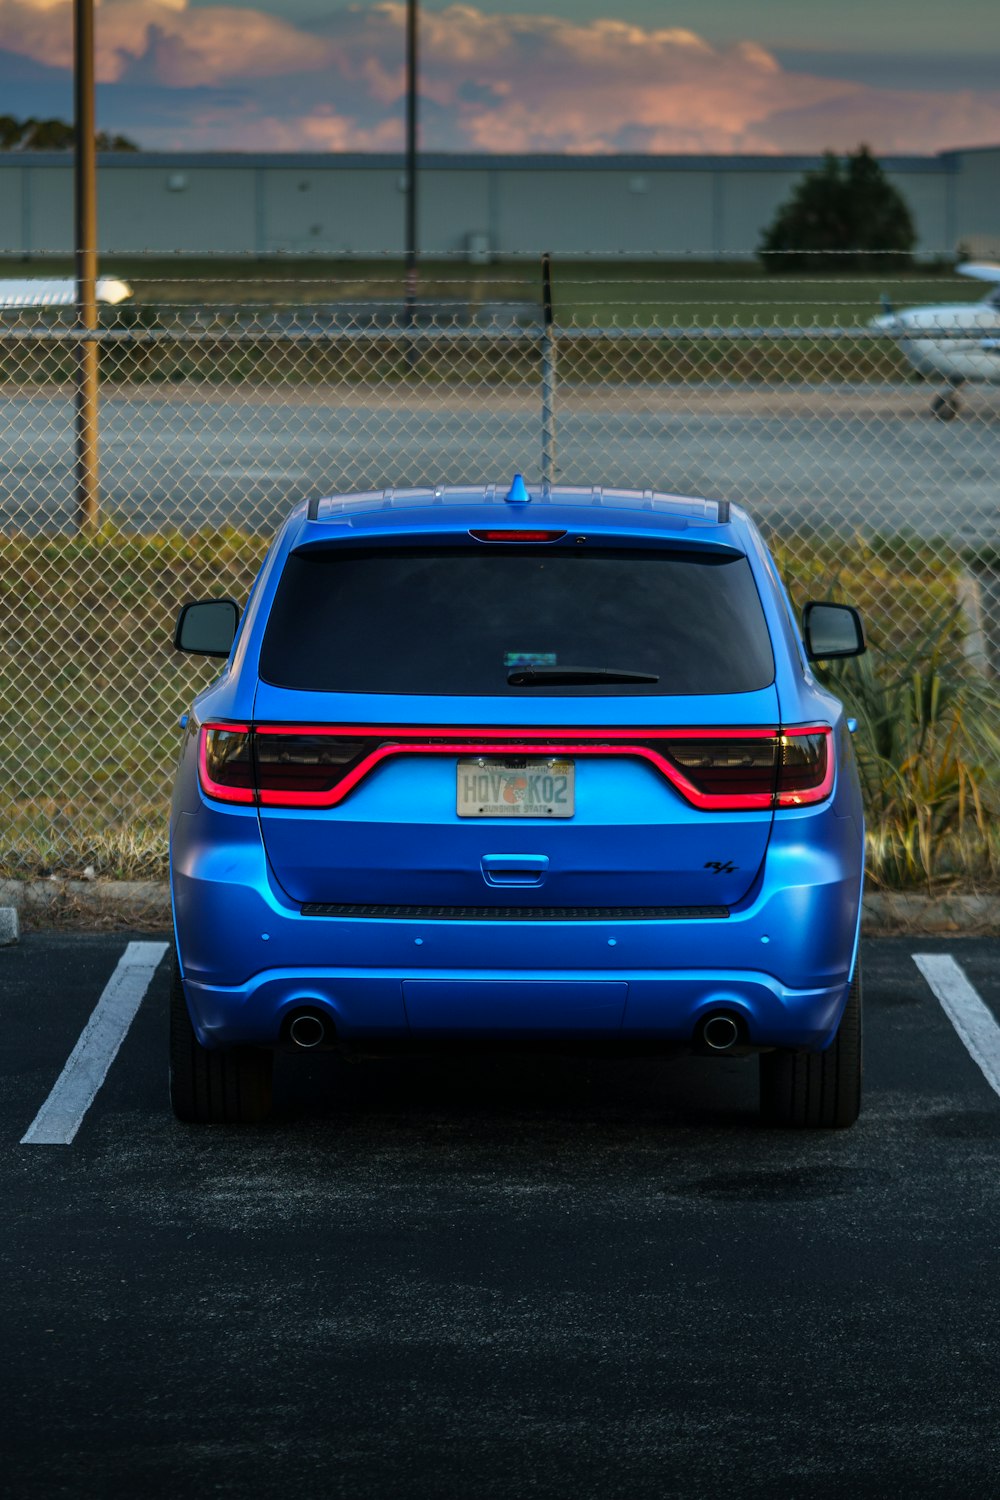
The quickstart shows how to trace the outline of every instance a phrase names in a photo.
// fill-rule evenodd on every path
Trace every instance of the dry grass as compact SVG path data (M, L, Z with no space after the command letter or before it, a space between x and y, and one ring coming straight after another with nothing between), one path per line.
M0 545L0 617L4 622L4 691L0 722L0 777L7 791L0 828L0 872L20 876L58 872L80 874L90 866L100 875L134 878L162 875L165 867L165 817L173 764L179 742L178 717L218 668L177 655L171 644L176 607L188 597L227 593L245 599L265 550L265 539L215 529L203 535L121 536L108 527L92 540L70 537L5 539Z
M6 635L3 707L0 713L0 774L8 795L0 813L0 874L22 878L50 874L155 880L166 875L166 809L179 737L178 717L217 668L176 654L170 644L177 605L188 597L226 593L245 599L265 550L264 538L234 531L140 536L105 530L95 538L17 538L0 543L0 612ZM993 887L1000 873L998 780L1000 708L995 688L968 672L961 651L962 625L954 605L957 557L926 542L906 550L897 537L887 544L792 538L776 550L797 605L810 597L846 597L861 607L872 627L870 656L828 675L862 724L857 741L868 815L870 876L883 887Z

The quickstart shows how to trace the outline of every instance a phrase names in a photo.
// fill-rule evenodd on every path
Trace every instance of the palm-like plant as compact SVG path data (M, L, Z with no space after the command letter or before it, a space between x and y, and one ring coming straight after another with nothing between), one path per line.
M929 619L925 638L909 649L879 652L825 669L822 675L858 719L857 751L868 825L869 875L879 884L932 884L965 876L988 880L1000 874L1000 847L993 818L1000 808L1000 695L988 680L969 669L958 647L957 607Z

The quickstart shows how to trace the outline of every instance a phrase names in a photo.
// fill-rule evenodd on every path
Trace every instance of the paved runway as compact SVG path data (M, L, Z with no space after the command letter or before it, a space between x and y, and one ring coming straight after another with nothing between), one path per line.
M943 535L961 543L994 542L1000 528L1000 395L973 389L958 419L946 425L929 416L930 386L700 387L605 385L561 388L557 408L558 477L565 483L618 485L733 498L780 525ZM166 526L249 525L269 532L294 499L313 494L396 485L503 479L517 468L538 479L541 441L537 388L517 392L480 386L411 394L379 388L225 390L185 386L106 394L102 401L101 467L104 511L119 523L152 531ZM64 392L0 398L0 527L26 529L72 523L73 415Z
M0 1059L0 1178L5 1206L1 1281L0 1448L5 1491L21 1500L127 1500L181 1495L316 1500L613 1500L904 1500L996 1495L1000 1467L1000 1331L996 1285L1000 1206L1000 1097L971 1052L997 1059L1000 980L996 940L895 939L866 942L866 1103L859 1123L847 1132L794 1134L760 1128L755 1117L755 1063L736 1059L586 1061L537 1057L343 1062L334 1055L279 1058L276 1122L262 1129L180 1127L166 1101L166 962L142 976L122 1025L139 1011L70 1144L22 1143L126 953L123 935L34 935L0 953L5 1044ZM962 981L989 1012L961 1033Z

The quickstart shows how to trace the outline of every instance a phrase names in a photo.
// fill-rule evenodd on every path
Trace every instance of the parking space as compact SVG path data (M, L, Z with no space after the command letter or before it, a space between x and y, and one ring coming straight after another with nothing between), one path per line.
M166 1106L166 962L153 963L162 935L33 935L0 954L0 1175L6 1207L2 1250L0 1416L6 1483L18 1497L187 1493L367 1497L810 1497L993 1494L1000 1460L997 1252L1000 1098L927 979L961 976L984 1008L976 1035L987 1052L1000 1012L998 941L888 939L866 943L866 1104L850 1132L787 1134L756 1125L755 1064L737 1059L600 1062L538 1056L345 1062L332 1055L280 1058L275 1123L255 1129L181 1127ZM26 1140L99 1005L121 1042L69 1142Z

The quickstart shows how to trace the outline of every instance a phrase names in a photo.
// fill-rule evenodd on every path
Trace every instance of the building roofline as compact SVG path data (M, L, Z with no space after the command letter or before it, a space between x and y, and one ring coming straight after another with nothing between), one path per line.
M939 153L942 158L949 159L961 156L991 153L1000 155L1000 143L997 144L950 148Z
M428 152L419 157L422 170L629 171L637 173L715 171L747 172L768 171L806 172L820 167L824 157L817 155L566 154L508 154ZM102 171L138 167L257 170L278 169L313 170L384 170L400 172L405 169L404 153L322 153L160 152L99 152L97 160ZM957 157L970 153L964 150L951 150L933 155L897 155L877 157L884 169L898 173L940 173L954 170ZM74 156L71 151L0 151L0 167L70 167ZM1000 151L1000 146L969 148L973 152Z

